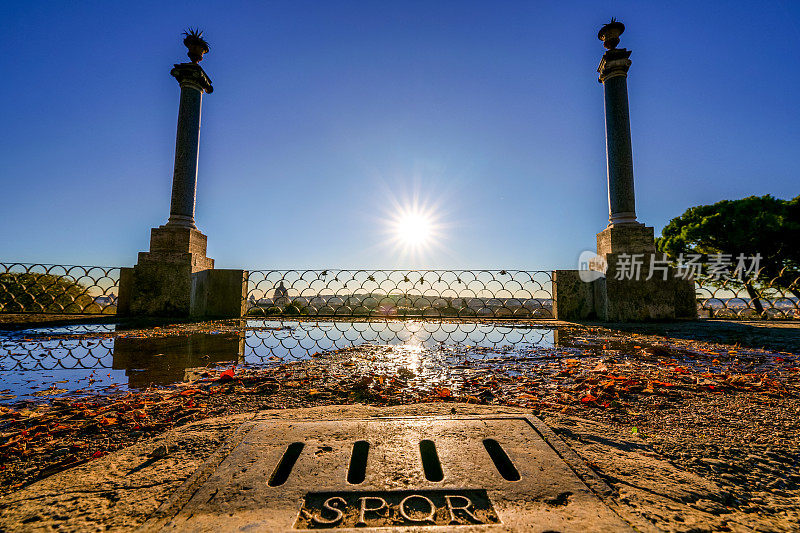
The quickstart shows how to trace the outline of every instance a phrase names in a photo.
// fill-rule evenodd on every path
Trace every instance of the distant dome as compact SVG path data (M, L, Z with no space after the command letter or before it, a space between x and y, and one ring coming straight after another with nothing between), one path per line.
M283 281L280 281L279 285L280 286L276 287L273 299L274 304L279 305L286 305L289 303L288 292L284 285Z

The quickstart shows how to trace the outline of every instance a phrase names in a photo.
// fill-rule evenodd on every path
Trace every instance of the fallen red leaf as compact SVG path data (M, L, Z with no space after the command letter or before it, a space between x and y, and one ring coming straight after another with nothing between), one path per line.
M664 387L670 387L674 386L673 384L666 382L659 381L655 380L651 381L650 380L650 384Z
M218 379L220 381L224 381L233 380L235 376L235 365L233 366L227 370L221 373Z

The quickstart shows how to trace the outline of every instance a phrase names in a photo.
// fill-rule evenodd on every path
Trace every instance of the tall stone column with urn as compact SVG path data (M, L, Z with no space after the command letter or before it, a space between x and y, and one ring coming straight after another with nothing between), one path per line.
M199 63L210 48L199 31L188 30L184 40L191 62L175 64L170 73L180 84L180 99L169 219L165 225L151 229L150 251L139 253L137 266L130 268L123 268L120 277L118 316L239 317L244 312L247 272L240 270L214 270L214 260L206 256L208 238L196 228L194 216L195 212L202 94L210 94L213 90L212 82Z
M568 320L590 318L612 321L695 318L697 313L693 280L677 277L673 268L666 265L661 254L656 254L654 242L654 229L637 221L634 186L632 149L627 86L627 74L631 65L630 50L617 47L625 27L622 23L613 19L610 23L602 27L598 34L606 49L598 68L599 80L604 89L609 216L608 226L597 235L597 258L589 268L598 271L605 268L605 275L569 270L554 271L554 294L556 318Z

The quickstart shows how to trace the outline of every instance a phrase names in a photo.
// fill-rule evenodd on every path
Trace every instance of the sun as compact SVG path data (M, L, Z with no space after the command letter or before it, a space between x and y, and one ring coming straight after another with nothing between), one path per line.
M449 226L441 207L441 201L432 201L421 198L419 194L415 194L410 198L399 199L391 193L383 208L377 215L375 220L377 228L383 236L380 246L389 250L395 260L415 265L420 265L446 250L445 243Z
M423 213L419 212L405 212L396 219L395 230L396 236L403 245L413 248L425 246L430 241L433 231L433 223L430 217Z

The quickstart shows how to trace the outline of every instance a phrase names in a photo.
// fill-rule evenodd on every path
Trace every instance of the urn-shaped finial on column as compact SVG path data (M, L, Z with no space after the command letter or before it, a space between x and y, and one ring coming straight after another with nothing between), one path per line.
M189 28L182 34L186 36L183 41L188 50L187 55L193 63L198 64L203 58L203 54L208 53L210 49L208 44L202 37L203 33L201 30Z
M604 46L608 51L616 48L620 41L619 37L624 32L625 28L624 24L612 17L611 22L603 26L598 33L598 39L604 42Z

